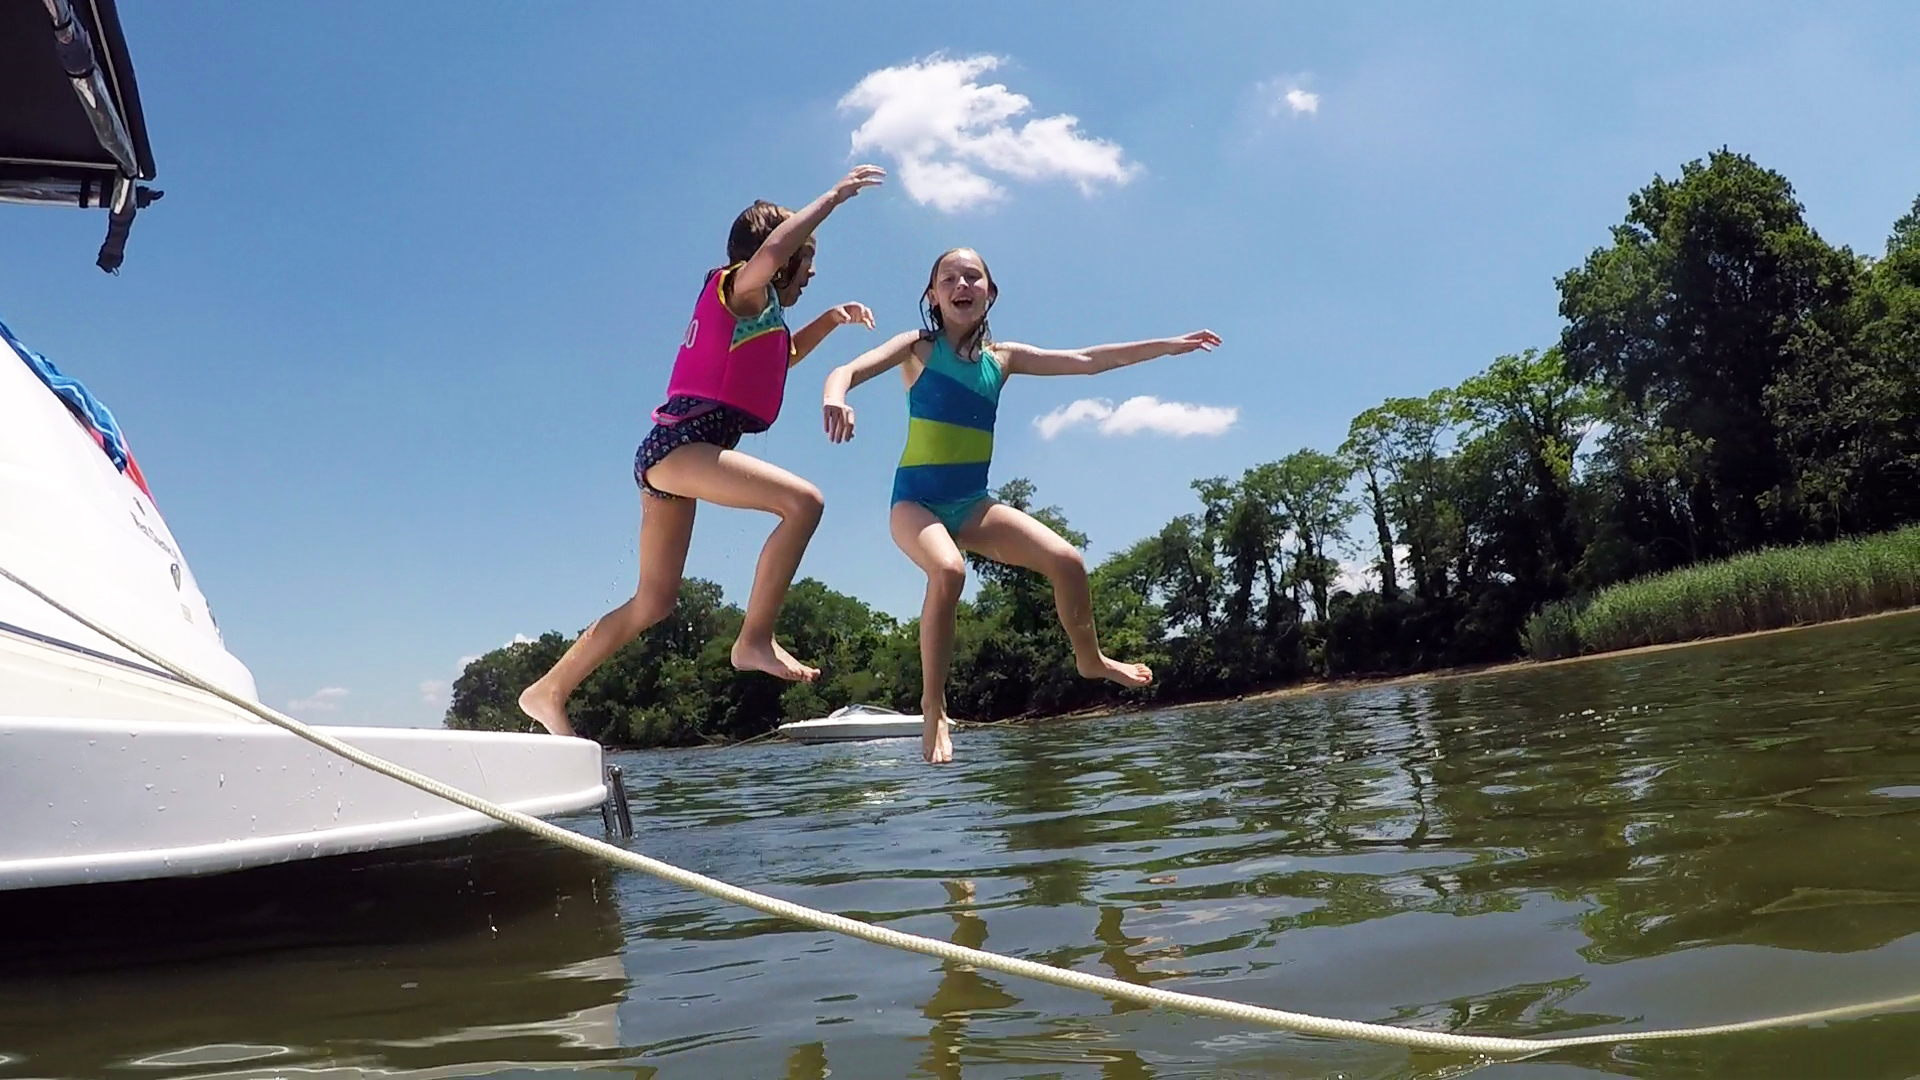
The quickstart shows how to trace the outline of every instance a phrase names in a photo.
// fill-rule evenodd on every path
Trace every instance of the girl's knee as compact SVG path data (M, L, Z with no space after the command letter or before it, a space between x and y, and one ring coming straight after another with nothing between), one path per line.
M1079 551L1069 545L1063 544L1058 548L1048 551L1045 558L1045 575L1053 580L1068 579L1076 577L1085 577L1086 573L1083 557Z
M678 597L677 590L671 592L655 589L643 589L636 593L631 603L634 616L643 627L650 627L666 619L677 605Z
M824 513L824 497L815 485L804 481L787 492L778 510L783 519L806 521L817 523Z
M944 598L958 596L964 588L966 571L964 559L957 556L949 560L944 559L927 569L929 593Z

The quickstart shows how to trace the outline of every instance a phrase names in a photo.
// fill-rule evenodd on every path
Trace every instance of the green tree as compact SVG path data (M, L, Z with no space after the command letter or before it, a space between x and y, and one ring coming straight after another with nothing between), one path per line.
M1829 246L1807 225L1788 181L1744 156L1722 150L1684 166L1678 180L1656 179L1630 197L1627 219L1612 230L1612 243L1557 280L1566 325L1560 344L1575 380L1595 380L1613 396L1616 408L1641 431L1667 429L1684 434L1705 450L1705 469L1690 481L1688 511L1705 553L1717 556L1774 542L1791 542L1802 536L1791 472L1765 405L1768 387L1794 362L1796 341L1819 333L1816 315L1845 303L1858 273L1852 255Z
M1379 427L1380 468L1391 477L1386 486L1387 502L1408 551L1408 563L1415 595L1434 600L1446 595L1452 513L1446 500L1446 464L1440 448L1448 426L1449 399L1447 390L1438 390L1424 398L1392 397L1367 415L1369 424Z
M1808 526L1817 538L1891 528L1920 516L1920 201L1895 225L1882 260L1862 260L1857 288L1847 305L1815 315L1792 344L1793 361L1766 390L1768 413L1779 434L1802 498Z
M1339 564L1329 554L1359 507L1346 494L1353 472L1344 458L1304 448L1268 466L1261 466L1262 483L1278 508L1278 516L1291 529L1295 542L1293 579L1304 587L1312 599L1315 618L1325 620L1328 610L1328 594Z
M1453 407L1469 438L1490 438L1518 457L1518 474L1501 494L1512 501L1494 511L1503 517L1511 572L1529 584L1533 604L1558 598L1566 592L1569 574L1582 555L1574 504L1573 460L1575 451L1602 413L1602 398L1594 388L1572 379L1557 348L1541 353L1535 350L1498 357L1485 371L1464 381L1452 394Z
M1155 534L1145 538L1107 560L1095 572L1097 596L1109 591L1127 591L1143 599L1143 608L1155 618L1148 636L1153 645L1148 662L1157 673L1152 693L1160 697L1179 697L1219 683L1215 654L1221 577L1204 523L1194 514L1177 517Z
M518 710L518 695L558 661L572 641L550 631L531 642L519 642L491 651L469 662L453 683L444 726L455 730L541 731L537 723Z
M1396 461L1393 452L1390 421L1382 407L1365 410L1351 422L1348 435L1339 452L1347 461L1351 469L1361 477L1365 507L1374 529L1379 555L1374 565L1380 578L1380 595L1389 602L1397 599L1399 594L1394 536L1385 485L1391 482Z
M894 698L893 674L875 667L876 652L896 628L894 619L851 596L834 591L810 576L793 584L776 620L776 633L794 655L820 668L821 674L814 682L789 684L780 695L780 713L787 719L805 719L824 715L843 706L856 703L886 704Z
M1202 520L1208 539L1207 547L1225 560L1224 584L1228 587L1222 597L1222 631L1243 643L1251 640L1256 624L1255 587L1264 580L1268 600L1279 595L1280 574L1274 568L1288 523L1281 515L1269 472L1257 467L1246 472L1237 484L1218 477L1198 480L1191 485L1203 502ZM1270 625L1276 610L1271 602L1263 607Z
M1208 639L1181 650L1184 674L1194 682L1232 692L1275 679L1297 667L1297 639L1301 616L1298 604L1287 588L1282 546L1288 527L1275 490L1270 466L1248 469L1236 483L1213 477L1193 482L1192 487L1202 500L1201 543L1208 558L1220 560L1209 577L1218 583L1218 614Z

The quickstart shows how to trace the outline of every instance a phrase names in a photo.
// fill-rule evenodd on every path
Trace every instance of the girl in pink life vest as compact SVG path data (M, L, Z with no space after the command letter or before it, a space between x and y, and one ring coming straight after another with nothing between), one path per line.
M837 206L884 177L881 169L863 164L797 214L762 200L737 217L728 240L728 265L706 275L670 375L665 402L653 412L655 425L637 450L634 471L643 504L638 557L639 581L634 596L590 625L549 672L521 693L519 707L555 735L571 735L564 702L579 683L611 654L666 617L676 605L698 500L772 513L781 519L761 552L742 626L731 653L733 666L796 681L813 679L818 671L794 659L773 640L774 618L823 511L819 489L797 475L734 450L743 434L766 431L780 412L786 374L836 327L855 322L872 328L872 314L860 303L839 304L790 335L784 316L812 277L813 232Z

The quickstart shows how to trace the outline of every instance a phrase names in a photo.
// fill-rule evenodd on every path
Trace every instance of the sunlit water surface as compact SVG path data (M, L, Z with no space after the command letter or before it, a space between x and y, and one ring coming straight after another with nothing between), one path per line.
M622 754L640 851L711 876L899 929L1140 983L1320 1015L1517 1037L1709 1024L1920 991L1920 618L1904 616L1776 636L1518 672L1260 702L962 733L953 767L921 765L916 741ZM1902 1078L1920 1076L1920 1013L1897 1013L1800 1029L1578 1051L1509 1063L1302 1037L1146 1009L804 930L625 871L604 875L573 868L512 909L492 887L471 889L450 915L377 940L292 941L235 955L98 964L65 973L0 974L0 1077L456 1076L518 1073L653 1077L885 1078L1476 1077ZM508 857L510 876L546 858L529 851ZM352 904L353 883L332 882L339 905ZM597 816L569 822L598 836Z

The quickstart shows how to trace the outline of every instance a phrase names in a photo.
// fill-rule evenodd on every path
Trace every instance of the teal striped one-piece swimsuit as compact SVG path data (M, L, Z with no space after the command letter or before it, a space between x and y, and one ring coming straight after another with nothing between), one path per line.
M908 390L909 422L906 444L895 475L892 502L914 502L932 511L952 535L957 534L975 508L987 498L987 485L998 402L1004 376L998 362L984 346L973 361L960 360L942 336L934 336L922 373Z

